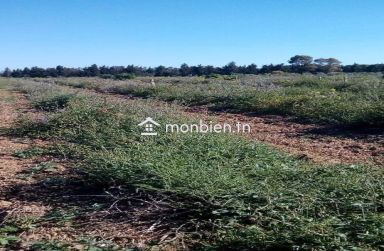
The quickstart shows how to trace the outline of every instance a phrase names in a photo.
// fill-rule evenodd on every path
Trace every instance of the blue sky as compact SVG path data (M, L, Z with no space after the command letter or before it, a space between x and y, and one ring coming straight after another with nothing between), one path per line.
M37 66L48 67L59 65L81 67L95 63L99 65L124 65L133 64L147 66L178 66L184 62L191 65L198 64L223 65L233 60L239 65L253 63L258 65L285 62L294 54L307 54L315 57L336 57L346 64L355 63L384 63L384 0L283 0L278 1L260 0L156 0L68 0L64 1L52 0L7 0L1 2L0 13L0 70L7 66L12 68Z

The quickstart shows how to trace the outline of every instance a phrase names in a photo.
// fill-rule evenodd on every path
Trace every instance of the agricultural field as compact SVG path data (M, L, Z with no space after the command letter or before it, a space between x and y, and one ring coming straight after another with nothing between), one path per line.
M204 77L139 77L128 80L116 80L93 77L74 78L0 78L0 90L0 248L27 250L380 250L384 248L384 79L381 73L327 74L298 74L281 73L258 75L212 75ZM161 126L168 124L198 124L200 120L233 124L239 122L248 124L252 131L240 133L166 133ZM142 129L139 125L147 116L153 118L160 126L160 133L154 137L141 135Z
M120 81L85 78L72 78L59 80L51 79L53 83L79 88L92 89L101 92L120 94L143 98L150 98L190 106L206 106L209 110L214 110L241 113L251 113L255 115L277 115L290 116L304 122L324 123L337 125L354 127L359 126L380 127L384 126L384 87L382 74L335 74L330 76L324 75L272 74L270 75L249 75L201 77L158 77L153 85L150 78L141 77L134 80Z

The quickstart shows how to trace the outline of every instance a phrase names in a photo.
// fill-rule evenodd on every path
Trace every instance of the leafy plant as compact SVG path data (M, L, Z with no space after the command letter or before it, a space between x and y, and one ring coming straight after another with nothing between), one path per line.
M34 175L43 172L52 172L56 170L56 166L54 163L50 162L42 162L29 169L22 175L21 174L21 178L25 179L29 179L30 178Z

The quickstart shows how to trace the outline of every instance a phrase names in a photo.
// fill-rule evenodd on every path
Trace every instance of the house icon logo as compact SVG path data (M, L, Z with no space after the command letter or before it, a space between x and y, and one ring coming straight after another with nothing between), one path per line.
M143 127L144 127L144 131L140 134L143 135L147 135L145 136L152 135L157 135L157 132L154 131L154 127L156 126L160 126L160 124L155 121L150 117L147 117L146 119L139 124L137 125Z

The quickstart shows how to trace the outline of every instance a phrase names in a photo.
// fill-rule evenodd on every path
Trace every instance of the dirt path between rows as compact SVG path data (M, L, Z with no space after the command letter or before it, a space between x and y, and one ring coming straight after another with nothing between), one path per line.
M20 179L20 175L35 164L34 159L24 159L16 157L15 153L33 146L41 145L43 143L38 140L32 140L25 138L19 138L7 135L6 131L12 127L17 119L20 113L28 112L30 109L24 96L19 93L6 90L0 88L0 175L0 227L6 225L11 218L14 220L30 217L32 218L39 217L45 214L50 208L37 202L30 202L26 203L16 197L10 197L16 187L21 187L30 185L33 180ZM29 239L28 234L23 233L25 239Z

